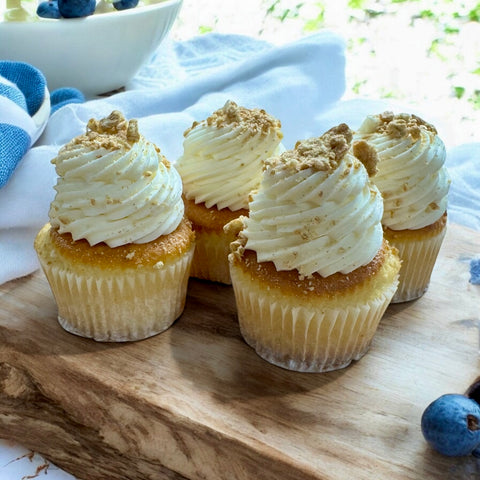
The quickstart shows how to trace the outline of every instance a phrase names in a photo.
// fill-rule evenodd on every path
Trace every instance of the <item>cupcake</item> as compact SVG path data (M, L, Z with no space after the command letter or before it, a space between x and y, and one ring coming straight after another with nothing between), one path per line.
M253 193L249 206L249 217L241 217L225 227L238 237L231 245L230 269L241 332L246 342L263 358L271 363L291 370L309 372L323 372L342 368L361 358L368 350L379 323L397 287L400 262L396 251L384 240L381 223L383 204L379 191L368 179L375 170L376 156L369 148L361 149L363 156L357 159L351 152L352 131L342 123L320 137L297 142L294 148L268 160L258 191Z
M189 271L194 251L194 232L184 214L181 178L173 166L163 157L158 148L139 134L137 121L126 121L120 112L114 111L107 119L89 121L85 134L75 138L63 147L53 161L58 177L55 196L49 211L50 221L41 229L35 240L35 249L58 306L58 320L62 327L71 333L101 341L128 341L141 339L163 332L180 316L184 308Z
M428 287L433 269L446 231L447 219L447 198L450 180L444 164L446 158L445 147L435 128L415 115L386 113L368 116L355 134L355 139L365 141L376 150L378 157L378 171L373 180L383 196L384 202L384 212L382 220L385 238L398 249L402 262L398 289L391 302L395 303L404 302L421 297Z
M224 232L224 225L242 215L248 215L248 194L259 185L264 160L269 157L284 150L282 143L281 123L263 110L242 108L232 101L228 101L224 106L205 120L194 124L184 133L183 154L178 160L176 166L182 178L187 218L191 220L196 236L196 248L190 276L231 285L228 262L229 245L234 239L230 234Z

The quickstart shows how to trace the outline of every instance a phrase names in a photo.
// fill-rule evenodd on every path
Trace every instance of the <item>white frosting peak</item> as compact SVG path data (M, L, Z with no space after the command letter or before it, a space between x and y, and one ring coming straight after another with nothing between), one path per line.
M384 114L367 117L355 135L355 139L361 139L367 142L376 150L378 157L378 171L373 180L381 192L384 199L384 207L383 224L393 230L414 229L422 228L433 223L443 216L447 208L447 196L451 180L444 165L446 158L445 146L433 126L413 115L405 114L394 115L386 111Z
M316 272L325 277L337 272L346 274L368 263L375 257L383 242L383 233L381 223L383 208L381 196L376 187L370 183L366 168L350 151L351 132L344 124L329 131L321 137L298 142L294 149L268 161L261 185L249 204L249 217L244 219L244 228L242 235L246 240L245 248L256 251L258 262L272 261L278 270L298 270L301 275L307 276Z
M204 203L208 209L215 205L218 209L228 208L233 211L248 207L248 195L259 185L264 160L284 150L281 144L282 135L280 122L261 109L248 109L237 105L230 101L205 120L194 124L185 134L183 155L178 159L176 165L182 177L186 199L192 199L197 203Z
M138 134L136 121L127 122L119 112L113 112L109 117L98 122L91 120L88 125L86 134L76 138L62 148L53 162L59 177L55 188L57 192L49 210L50 223L62 233L71 233L73 240L85 239L92 245L103 242L112 247L130 243L146 243L175 230L183 217L184 209L181 178L176 170L161 154L157 147Z

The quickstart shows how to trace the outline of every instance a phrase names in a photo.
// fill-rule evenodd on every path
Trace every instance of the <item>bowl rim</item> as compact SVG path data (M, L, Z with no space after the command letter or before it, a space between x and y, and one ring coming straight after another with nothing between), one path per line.
M171 6L175 6L182 3L184 0L149 0L151 3L137 7L128 9L89 15L89 16L77 18L65 18L55 19L40 17L33 21L5 21L0 18L0 26L6 25L10 25L14 26L6 28L28 28L28 26L49 25L57 23L63 23L67 22L72 24L79 24L92 23L107 20L113 16L117 17L142 15L143 14L150 11L159 9L160 10Z

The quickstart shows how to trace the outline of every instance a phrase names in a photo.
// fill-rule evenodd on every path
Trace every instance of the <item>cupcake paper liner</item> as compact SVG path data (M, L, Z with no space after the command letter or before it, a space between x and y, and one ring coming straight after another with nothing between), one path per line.
M103 272L94 271L82 274L51 263L42 262L42 266L50 285L58 307L58 321L65 330L77 335L107 342L119 342L139 340L155 335L169 328L181 314L184 308L190 267L193 256L193 247L187 252L172 262L145 272L136 270Z
M232 235L228 235L224 233L218 233L213 231L197 230L195 231L196 247L191 269L190 276L197 278L222 283L230 286L231 282L228 259L228 255L230 251L230 244L234 239Z
M232 267L231 273L236 300L240 330L246 342L255 350L258 355L270 363L291 370L303 372L324 372L339 369L347 366L354 360L359 360L368 350L379 323L397 287L397 281L388 286L374 299L362 305L349 306L347 297L343 308L332 308L322 305L321 299L315 299L311 304L303 304L301 300L284 297L253 281L237 267Z
M427 291L434 266L446 232L446 228L443 228L437 235L416 240L410 238L403 241L401 238L389 239L390 244L394 246L398 249L402 264L400 272L399 285L397 291L392 299L392 303L400 303L410 301L421 297Z

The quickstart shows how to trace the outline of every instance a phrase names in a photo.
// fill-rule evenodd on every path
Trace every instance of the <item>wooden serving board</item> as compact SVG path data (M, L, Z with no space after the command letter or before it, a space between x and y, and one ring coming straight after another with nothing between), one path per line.
M181 479L232 480L459 479L480 477L480 461L472 457L446 458L427 447L420 430L420 419L425 406L445 392L463 393L479 374L480 287L470 284L469 260L480 253L480 233L450 224L428 291L420 300L389 307L367 356L343 370L322 374L294 373L271 365L259 358L240 336L231 287L191 280L185 313L169 330L153 338L136 343L102 344L66 333L56 322L56 306L42 272L0 286L0 437L12 439L37 452L83 480L134 480Z

